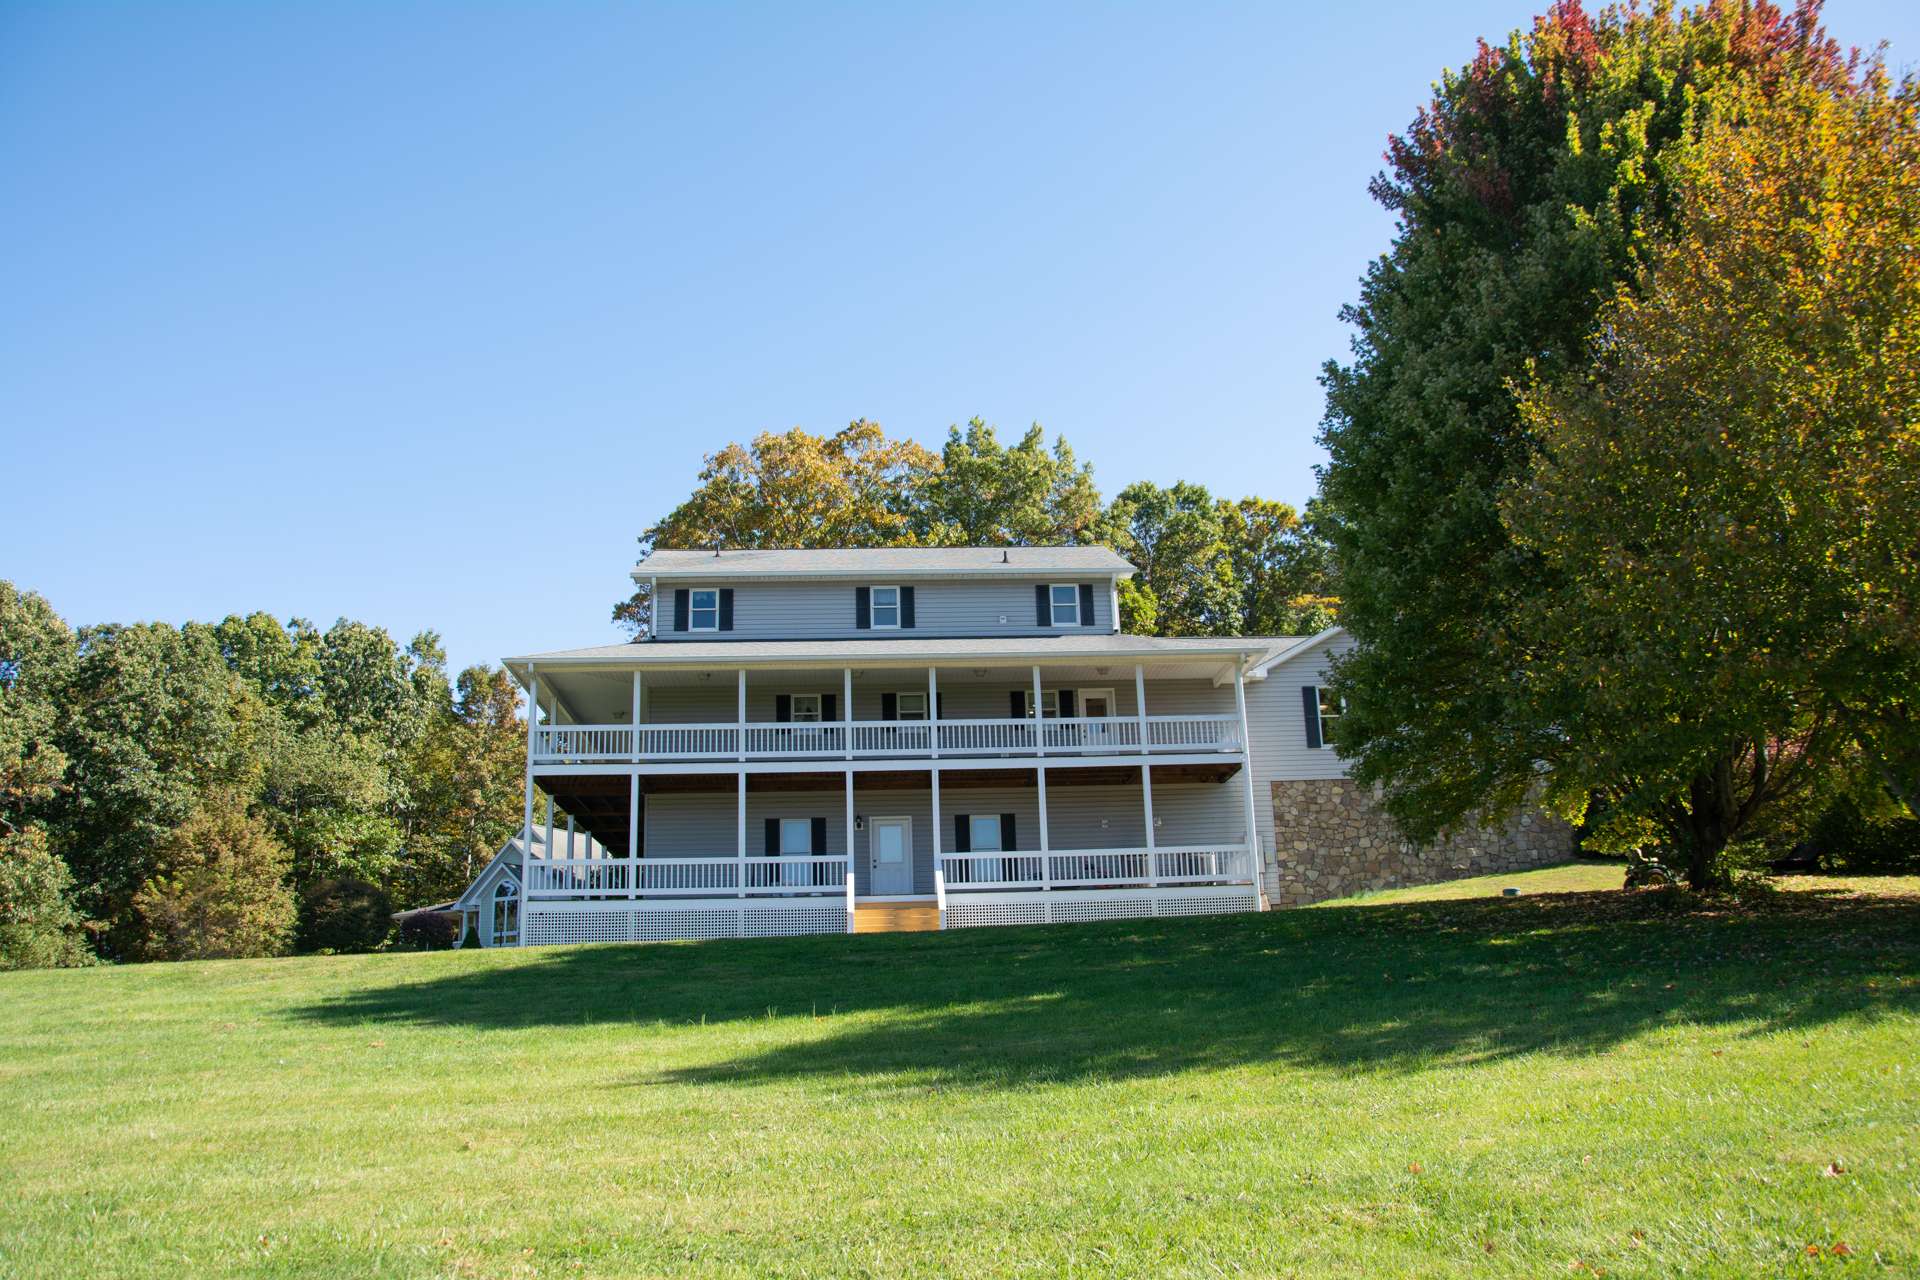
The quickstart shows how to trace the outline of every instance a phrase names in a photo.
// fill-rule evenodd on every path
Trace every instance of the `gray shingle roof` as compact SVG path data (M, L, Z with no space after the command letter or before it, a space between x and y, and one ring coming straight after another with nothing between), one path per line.
M633 569L635 579L713 580L795 576L850 577L875 576L927 577L1077 574L1130 576L1134 570L1130 563L1108 548L1093 546L1008 547L828 549L806 550L722 550L717 556L712 549L656 549Z

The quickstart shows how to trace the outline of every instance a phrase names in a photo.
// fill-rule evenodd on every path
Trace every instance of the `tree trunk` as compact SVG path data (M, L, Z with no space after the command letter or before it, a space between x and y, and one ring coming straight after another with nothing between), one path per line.
M1727 881L1719 859L1734 834L1732 829L1738 810L1734 779L1735 757L1730 754L1720 757L1691 780L1684 845L1688 885L1697 892L1720 887Z

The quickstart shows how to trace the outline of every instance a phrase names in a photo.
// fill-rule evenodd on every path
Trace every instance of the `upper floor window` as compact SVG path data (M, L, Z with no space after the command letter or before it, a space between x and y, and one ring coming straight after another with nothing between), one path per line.
M689 597L689 629L696 631L718 631L720 626L720 590L710 589L691 589Z
M924 721L928 718L927 711L927 694L923 691L898 693L896 702L897 719L904 721Z
M900 588L895 586L876 586L871 589L871 626L876 629L898 629L901 624Z
M1324 686L1302 686L1303 704L1305 712L1308 746L1316 748L1330 748L1334 746L1333 730L1344 710L1344 700L1335 696L1332 690Z
M1054 584L1049 587L1051 623L1055 626L1078 626L1082 624L1080 613L1080 594L1077 584Z
M822 721L822 695L817 694L796 694L792 696L791 713L791 721L797 723L818 723Z

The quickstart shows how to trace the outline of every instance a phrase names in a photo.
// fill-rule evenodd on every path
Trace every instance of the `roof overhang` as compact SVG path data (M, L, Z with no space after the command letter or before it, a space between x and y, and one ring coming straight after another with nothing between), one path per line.
M1334 625L1312 636L1302 638L1292 645L1271 652L1248 673L1255 678L1264 678L1271 669L1278 664L1303 655L1346 633L1345 627Z

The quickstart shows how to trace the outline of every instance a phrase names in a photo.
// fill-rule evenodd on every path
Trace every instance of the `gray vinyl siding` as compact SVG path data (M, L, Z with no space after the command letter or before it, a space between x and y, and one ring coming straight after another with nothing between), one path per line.
M657 638L661 641L871 639L902 637L1003 637L1116 632L1108 577L955 582L878 579L870 585L914 587L916 624L912 629L860 629L856 624L856 583L841 582L819 583L740 583L734 585L733 630L726 632L673 630L674 611L671 589L662 585ZM1035 584L1090 582L1094 590L1093 626L1036 627Z
M1347 776L1346 764L1332 747L1309 747L1301 687L1324 684L1330 659L1352 647L1352 641L1343 634L1308 653L1273 666L1264 679L1246 684L1249 736L1251 740L1256 816L1268 892L1274 892L1275 840L1271 783L1276 780L1337 779Z
M721 672L705 686L662 686L646 688L643 724L735 723L737 715L737 688L732 672ZM786 675L756 671L749 676L747 719L755 723L775 722L777 698L780 694L830 694L840 699L844 683L838 674L802 671ZM1208 680L1147 681L1147 710L1150 715L1230 714L1235 708L1232 686L1216 687ZM946 683L941 688L941 718L953 720L1009 718L1011 690L1031 690L1030 682ZM883 693L925 693L928 687L924 671L905 670L890 678L870 674L855 683L852 719L880 721ZM1043 689L1073 688L1077 694L1091 688L1111 689L1118 717L1129 717L1138 714L1131 665L1114 668L1111 676L1059 686L1043 677ZM836 719L843 712L836 704Z
M1144 802L1139 785L1068 787L1053 784L1048 789L1050 847L1057 850L1142 847L1145 842ZM736 792L650 795L644 812L646 848L650 857L734 857L737 839ZM1243 828L1242 784L1237 776L1224 783L1155 784L1156 845L1170 847L1241 841ZM933 840L930 789L860 789L856 778L855 811L866 823L855 835L856 892L869 892L868 839L873 818L912 817L915 894L933 894ZM825 818L827 854L843 857L846 849L844 793L837 790L787 793L750 792L747 799L747 856L763 855L767 818ZM942 788L940 824L941 848L952 852L955 815L1014 813L1020 851L1036 851L1039 847L1038 794L1035 787Z

